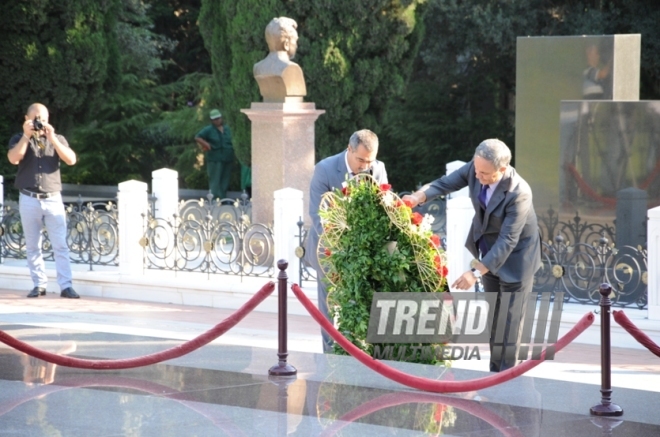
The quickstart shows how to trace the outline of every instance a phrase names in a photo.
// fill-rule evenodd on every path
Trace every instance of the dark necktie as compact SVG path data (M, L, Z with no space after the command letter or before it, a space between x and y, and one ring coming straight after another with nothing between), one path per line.
M478 198L483 210L487 209L486 208L487 192L490 185L483 185L480 192ZM481 236L478 241L477 244L481 252L482 258L488 253L489 249L484 237L485 236Z
M478 198L480 202L482 207L485 209L486 207L487 193L489 186L490 185L482 185L482 187L479 195Z

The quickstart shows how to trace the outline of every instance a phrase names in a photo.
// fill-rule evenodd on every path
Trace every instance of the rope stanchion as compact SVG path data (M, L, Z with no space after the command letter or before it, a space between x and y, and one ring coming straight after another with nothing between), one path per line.
M521 364L496 374L481 378L465 381L439 381L407 374L371 357L353 344L347 339L323 316L315 305L310 301L297 284L292 284L292 291L309 313L324 330L345 350L364 365L386 377L403 385L424 391L443 393L451 393L481 390L510 380L522 374L535 367L545 360L547 349L542 352L539 360L528 360ZM555 343L555 352L560 351L594 322L594 314L589 312L566 334Z
M660 347L649 337L632 323L624 312L615 310L613 313L614 320L630 334L634 338L641 344L647 348L650 352L659 357L660 357Z
M288 352L287 347L287 283L288 277L286 271L289 263L283 259L278 261L277 266L280 271L278 275L278 356L279 360L277 365L272 366L269 370L269 375L274 376L295 376L298 370L293 366L287 363Z
M263 287L238 310L214 327L194 339L164 351L140 357L114 360L89 360L55 354L34 347L11 336L4 331L0 331L0 342L36 358L62 366L85 369L102 370L126 369L145 366L180 357L189 353L209 343L222 335L238 323L267 297L273 292L275 285L272 281Z
M599 292L601 296L600 302L601 312L601 392L601 403L590 408L590 414L598 416L620 416L624 413L621 407L611 402L612 387L611 386L611 350L610 327L610 321L611 301L609 297L612 291L611 285L605 283L600 285Z

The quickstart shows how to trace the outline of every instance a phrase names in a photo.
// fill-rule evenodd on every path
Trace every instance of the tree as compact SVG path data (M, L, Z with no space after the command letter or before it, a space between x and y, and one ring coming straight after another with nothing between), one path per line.
M317 158L321 158L345 148L350 134L357 129L368 128L379 133L390 101L403 92L421 37L421 28L418 24L424 10L423 0L365 0L358 2L348 0L292 2L280 0L240 0L233 2L217 0L203 0L200 15L200 27L205 44L211 55L213 70L224 112L233 128L237 156L245 165L250 163L250 127L248 119L238 111L261 99L256 82L252 75L252 66L268 54L263 31L272 17L287 16L297 21L300 38L297 61L305 73L308 95L306 100L314 102L327 112L316 123Z
M116 70L111 56L114 51L113 24L117 11L117 1L93 2L85 0L44 0L37 2L13 2L5 4L0 19L0 80L3 85L0 89L0 136L7 141L12 134L20 130L27 107L38 100L49 108L52 122L61 133L67 134L76 121L85 117L88 112L100 99L105 84ZM12 175L15 171L4 158L0 167L0 174Z
M184 75L200 73L211 74L211 59L204 45L197 22L202 0L160 0L153 3L151 8L147 11L154 24L153 29L154 33L165 36L169 39L177 42L176 46L170 53L165 65L158 73L161 83L171 83L177 81Z
M159 86L157 72L164 66L163 55L174 46L172 41L151 31L152 23L147 14L148 5L138 0L122 0L113 31L119 54L119 80L108 86L108 94L89 113L88 122L78 125L73 131L72 140L79 157L79 163L62 175L69 182L107 184L114 184L130 178L149 181L152 170L165 166L174 166L176 159L169 155L166 149L171 143L167 127L160 124L163 110L174 105L173 101L179 95L176 91L182 88L180 84Z

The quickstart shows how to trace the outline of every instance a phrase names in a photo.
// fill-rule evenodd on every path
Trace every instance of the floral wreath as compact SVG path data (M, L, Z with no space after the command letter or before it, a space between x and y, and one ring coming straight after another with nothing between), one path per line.
M412 211L411 202L401 200L398 195L391 191L391 184L378 184L372 176L367 174L359 174L344 183L342 189L325 193L321 201L319 212L324 231L320 238L319 247L324 249L320 251L319 264L337 275L328 275L329 280L334 286L341 276L334 263L332 254L345 250L341 237L351 226L349 214L353 199L361 192L367 191L378 198L380 205L391 221L412 244L414 255L412 262L417 268L425 291L430 292L446 291L447 279L447 265L445 253L440 247L440 240L438 235L433 234L431 226L434 220L433 216Z
M423 215L413 211L409 202L401 200L392 190L389 184L378 184L373 177L367 174L359 174L344 182L342 188L324 194L320 203L319 214L323 228L317 254L328 283L328 307L337 321L340 331L356 345L367 352L371 352L373 346L366 342L366 335L373 292L441 292L447 290L447 265L445 253L440 247L440 238L432 232L433 217L429 214ZM342 353L341 348L335 347L335 352Z

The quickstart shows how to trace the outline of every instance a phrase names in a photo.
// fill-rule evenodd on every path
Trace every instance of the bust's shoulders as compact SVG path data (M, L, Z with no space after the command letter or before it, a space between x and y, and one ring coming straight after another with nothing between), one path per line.
M255 64L254 63L253 71L255 76L267 76L271 75L275 76L279 76L291 70L301 70L298 64L289 60L285 60L280 57L277 52L270 52L265 58Z

